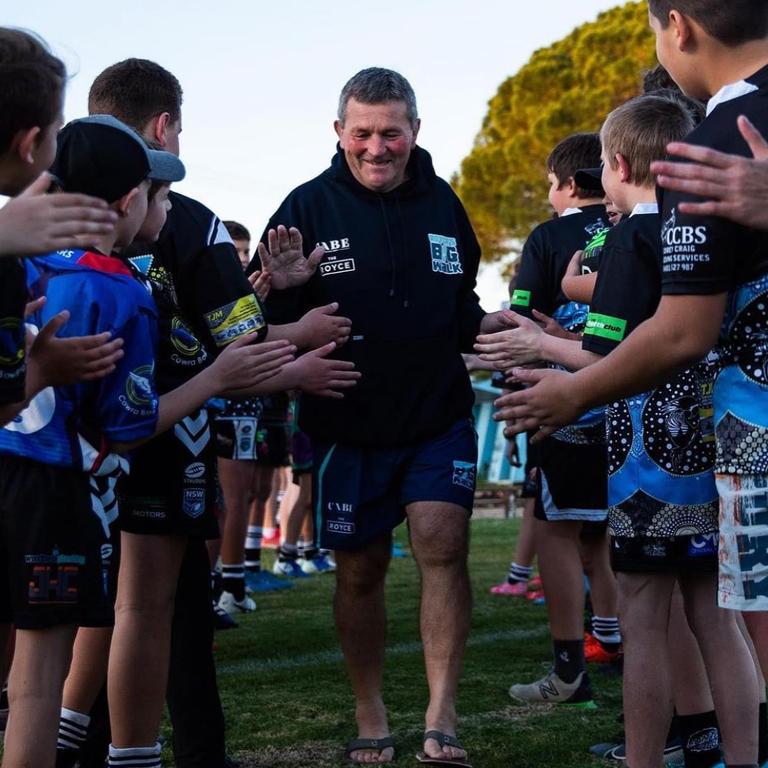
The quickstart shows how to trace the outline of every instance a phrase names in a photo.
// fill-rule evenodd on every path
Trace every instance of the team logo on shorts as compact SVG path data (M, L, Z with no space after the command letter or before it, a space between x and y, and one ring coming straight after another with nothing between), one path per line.
M182 507L184 514L193 519L199 518L203 513L205 509L205 491L202 489L185 489L183 494Z
M473 491L475 487L476 469L476 465L472 463L457 460L453 462L453 484Z
M456 238L434 234L428 234L431 262L433 272L451 275L458 275L463 274L463 270L457 246L457 242Z
M353 535L356 531L356 526L353 520L354 513L354 509L352 504L344 502L336 502L332 501L327 503L326 530L331 533L346 535Z
M718 548L718 534L714 533L700 534L691 536L689 541L688 554L691 557L697 557L713 555L717 554Z

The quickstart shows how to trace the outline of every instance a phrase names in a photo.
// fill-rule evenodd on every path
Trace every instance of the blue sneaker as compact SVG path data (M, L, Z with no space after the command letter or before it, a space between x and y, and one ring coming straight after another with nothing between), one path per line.
M321 553L312 559L316 572L320 573L335 572L337 567L335 562L329 554L325 553Z
M393 542L391 554L393 558L405 558L409 557L409 553L405 551L401 545Z
M261 571L257 572L246 572L245 577L246 590L252 593L261 592L274 591L293 588L293 584L291 582L278 578L268 571Z
M273 574L276 576L281 576L287 578L297 579L302 578L309 578L308 574L304 573L296 560L282 560L276 559L273 566Z

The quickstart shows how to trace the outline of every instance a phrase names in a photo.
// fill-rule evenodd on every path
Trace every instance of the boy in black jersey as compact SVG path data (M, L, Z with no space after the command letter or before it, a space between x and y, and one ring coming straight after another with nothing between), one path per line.
M509 692L513 698L535 702L554 702L593 706L590 683L585 670L583 619L584 593L581 548L589 549L589 560L597 566L592 579L592 600L601 626L609 627L605 637L615 651L620 640L615 603L615 586L609 565L605 531L606 509L606 467L603 412L595 412L544 442L539 457L539 488L535 513L537 549L553 640L554 671L530 685L513 685ZM524 246L516 288L511 295L511 308L529 319L535 309L551 316L567 331L580 332L586 321L588 306L569 301L561 291L561 280L575 252L583 250L593 237L608 225L601 193L583 191L573 179L577 169L599 164L600 146L598 134L578 134L565 139L553 151L547 163L551 203L559 217L536 227Z
M220 768L224 763L223 719L217 693L213 660L208 558L204 538L218 536L211 509L214 496L212 464L215 458L206 410L201 409L134 453L131 473L120 496L123 548L115 630L110 657L109 696L113 743L110 747L110 765L149 768L159 765L158 734L168 674L168 702L174 733L175 764L181 768L202 765ZM232 342L251 332L280 334L280 327L266 325L253 289L244 275L231 240L218 217L199 202L171 192L172 209L157 245L135 249L128 257L133 266L150 279L159 314L160 340L157 361L157 389L162 393L188 381ZM89 111L117 115L148 139L177 154L181 127L181 86L172 74L153 62L130 58L108 68L98 76L89 93ZM334 349L331 341L343 341L349 333L349 323L333 316L334 308L325 306L281 332L302 347L321 347L295 360L273 379L268 391L297 387L340 398L340 390L353 385L358 377L352 364L324 358Z

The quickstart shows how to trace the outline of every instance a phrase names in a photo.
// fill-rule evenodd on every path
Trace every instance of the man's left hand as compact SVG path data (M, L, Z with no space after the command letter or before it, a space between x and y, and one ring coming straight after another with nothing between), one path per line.
M573 375L564 371L549 369L539 369L535 370L515 369L514 376L516 382L531 385L528 389L509 393L498 398L494 404L498 410L493 417L495 421L515 422L505 430L505 436L510 437L515 434L545 426L561 426L574 423L585 409L574 396Z

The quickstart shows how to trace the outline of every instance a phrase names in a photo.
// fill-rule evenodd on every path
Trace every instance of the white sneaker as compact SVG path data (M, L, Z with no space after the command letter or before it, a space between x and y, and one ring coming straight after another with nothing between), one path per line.
M313 559L307 559L302 557L297 560L298 565L305 574L309 575L313 575L319 573L319 571Z
M257 607L255 601L250 597L247 594L242 601L237 601L232 593L223 590L217 606L231 615L242 613L247 613L256 611Z

